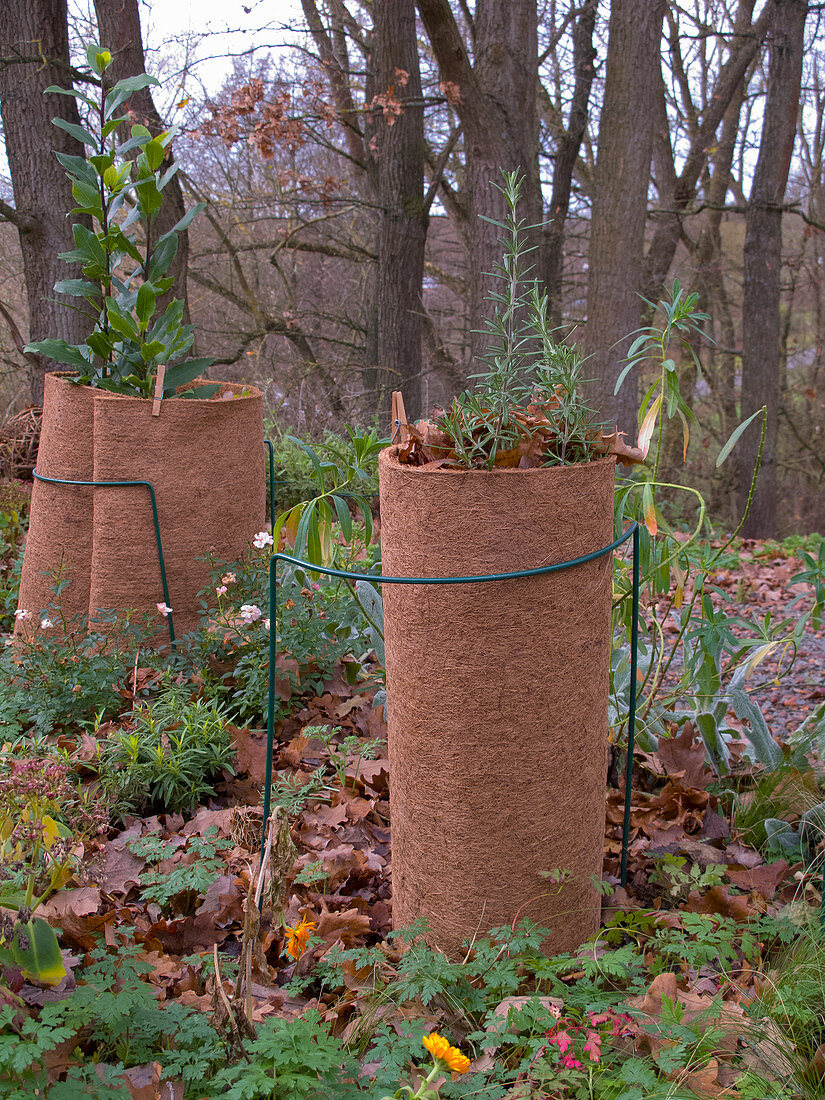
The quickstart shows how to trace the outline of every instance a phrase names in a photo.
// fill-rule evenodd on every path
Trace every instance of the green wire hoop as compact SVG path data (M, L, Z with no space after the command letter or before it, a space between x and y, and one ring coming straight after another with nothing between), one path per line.
M149 492L152 511L153 521L164 600L165 606L170 607L170 597L167 580L155 491L153 484L145 480L93 481L55 478L39 474L35 468L32 472L33 479L52 484L88 487L145 487ZM171 647L176 648L176 641L171 610L166 616Z
M317 565L283 553L273 553L269 567L269 599L270 617L266 768L264 786L263 823L261 843L261 859L264 854L266 833L271 806L272 761L274 745L274 718L275 664L277 652L277 564L283 562L343 580L365 580L375 584L449 584L482 583L536 576L566 569L592 561L610 553L632 538L633 560L631 655L628 724L628 740L620 879L622 886L626 885L636 712L639 599L640 578L639 571L639 524L633 520L619 538L603 548L565 562L535 568L503 573L457 577L395 577L348 571Z

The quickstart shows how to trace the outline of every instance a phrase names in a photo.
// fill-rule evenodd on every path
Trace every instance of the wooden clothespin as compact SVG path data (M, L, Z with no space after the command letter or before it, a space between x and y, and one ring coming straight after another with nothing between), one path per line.
M405 443L409 437L409 432L407 426L407 419L404 404L403 397L400 391L393 391L392 395L391 418L391 443Z
M153 418L159 416L161 407L161 402L163 397L164 385L164 381L166 366L162 364L158 366L153 400L152 413Z

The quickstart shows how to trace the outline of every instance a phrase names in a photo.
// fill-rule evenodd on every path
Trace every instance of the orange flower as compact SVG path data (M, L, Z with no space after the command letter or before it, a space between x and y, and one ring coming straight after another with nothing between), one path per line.
M298 959L306 948L310 935L311 931L317 927L316 922L309 920L306 915L302 915L300 922L293 928L286 926L284 930L288 933L287 954L294 959Z
M452 1046L447 1039L433 1031L422 1039L423 1044L433 1057L434 1061L444 1063L451 1071L461 1074L466 1073L470 1066L470 1060L457 1048Z

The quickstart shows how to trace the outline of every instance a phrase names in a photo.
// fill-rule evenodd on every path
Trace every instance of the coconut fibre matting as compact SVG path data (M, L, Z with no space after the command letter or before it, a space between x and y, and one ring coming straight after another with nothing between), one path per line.
M601 874L604 821L612 568L609 555L589 563L538 577L475 584L384 587L393 850L393 920L398 928L423 915L429 921L430 941L453 956L474 932L510 924L518 914L553 930L546 949L556 952L573 948L598 929L599 896L590 878ZM397 576L462 576L513 571L558 563L595 551L612 541L614 461L611 457L583 466L535 470L435 471L401 466L392 447L379 458L383 572ZM568 872L560 889L540 873L556 870Z
M265 520L265 481L261 393L248 387L223 384L220 399L165 399L158 417L151 416L152 402L77 386L56 375L47 376L38 474L97 481L146 480L155 488L170 599L178 635L198 624L198 592L209 580L208 554L218 561L236 561ZM24 559L20 605L36 611L54 601L49 576L62 561L72 583L60 598L74 612L94 616L98 609L157 613L157 604L164 601L149 493L144 487L83 488L38 482L33 495L31 526Z

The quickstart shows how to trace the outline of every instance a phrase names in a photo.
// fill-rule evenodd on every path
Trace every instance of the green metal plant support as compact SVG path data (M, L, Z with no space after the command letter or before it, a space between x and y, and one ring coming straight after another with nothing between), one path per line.
M167 607L171 607L162 543L155 492L153 484L146 480L98 481L79 480L55 478L39 474L35 468L32 472L33 479L48 483L73 486L92 487L145 487L149 492L152 511L154 530L158 555L164 601ZM174 649L176 645L176 641L171 611L166 615L166 619L171 645Z
M562 563L504 573L455 577L395 577L346 571L318 565L283 553L273 553L269 567L269 597L270 619L266 766L265 774L261 855L263 859L267 826L270 814L274 728L275 665L277 653L277 566L280 561L342 580L365 580L375 584L450 584L481 583L537 576L570 568L592 561L608 554L632 538L633 565L631 655L628 725L628 740L621 861L621 885L626 886L636 713L638 629L640 576L639 569L639 525L634 520L618 538L605 547Z

